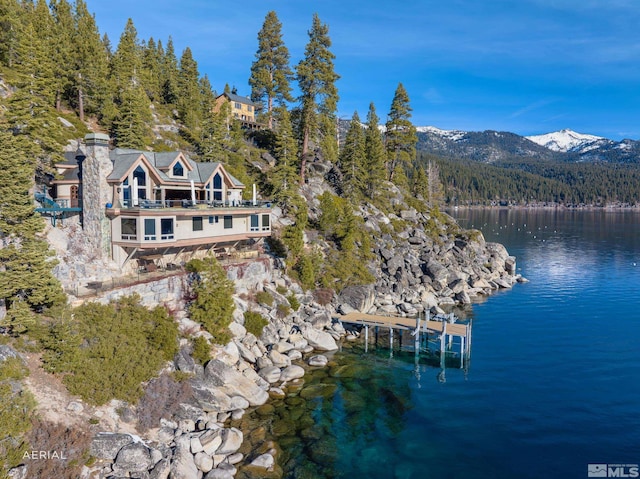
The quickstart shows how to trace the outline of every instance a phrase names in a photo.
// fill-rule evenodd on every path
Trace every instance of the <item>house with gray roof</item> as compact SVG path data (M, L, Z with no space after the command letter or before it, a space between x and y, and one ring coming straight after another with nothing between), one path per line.
M82 226L87 239L102 256L108 256L124 265L131 259L152 255L167 255L258 241L271 234L270 203L257 201L255 187L250 201L243 199L244 184L232 175L218 162L196 162L182 152L154 152L119 148L109 150L109 138L102 134L93 133L85 136L85 143L76 152L65 155L65 161L57 164L58 176L52 183L52 197L57 203L81 207Z

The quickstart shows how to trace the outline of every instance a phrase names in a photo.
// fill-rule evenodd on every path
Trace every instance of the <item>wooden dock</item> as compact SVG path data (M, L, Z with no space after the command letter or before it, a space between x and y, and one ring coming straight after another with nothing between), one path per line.
M374 315L357 312L352 312L337 318L344 323L364 326L365 336L365 351L368 351L369 337L369 328L374 327L377 335L378 328L389 328L389 348L393 356L394 331L410 331L414 339L414 349L417 357L422 349L422 340L423 336L429 344L429 335L434 336L439 343L441 363L444 369L445 358L447 353L451 352L453 338L458 338L460 363L462 369L470 356L471 346L471 324L461 324L456 322L453 314L440 317L436 320L431 318L428 313L423 317L412 318L395 316Z

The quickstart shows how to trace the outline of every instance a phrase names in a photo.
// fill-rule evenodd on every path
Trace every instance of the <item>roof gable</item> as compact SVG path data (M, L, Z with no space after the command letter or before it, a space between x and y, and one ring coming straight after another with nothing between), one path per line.
M208 183L212 180L213 176L217 173L221 173L225 182L230 185L234 188L244 188L245 186L241 182L231 175L226 171L221 163L217 162L213 163L199 163L199 168L201 168L201 174L205 172L206 176L202 175L202 183L206 185ZM209 167L203 167L203 165L212 165Z
M114 168L111 173L107 178L107 182L120 182L124 181L124 178L129 176L134 169L138 167L142 163L144 163L150 175L152 175L157 182L162 181L159 172L143 152L134 152L121 155L119 155L114 163Z

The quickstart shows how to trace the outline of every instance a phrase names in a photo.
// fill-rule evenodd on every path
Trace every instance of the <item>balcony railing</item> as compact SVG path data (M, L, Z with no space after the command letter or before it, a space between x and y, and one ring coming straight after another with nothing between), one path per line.
M156 200L140 199L135 207L132 200L126 200L122 201L122 207L126 209L131 208L156 209L161 208L183 208L187 209L200 208L204 209L213 208L269 208L273 205L271 201L257 201L255 206L251 200L243 200L239 202L233 202L229 203L220 201L212 201L198 200L194 203L190 200Z

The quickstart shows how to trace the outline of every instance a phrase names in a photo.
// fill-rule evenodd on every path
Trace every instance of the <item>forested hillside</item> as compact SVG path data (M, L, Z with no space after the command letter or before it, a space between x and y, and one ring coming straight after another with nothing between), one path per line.
M535 158L496 162L492 166L468 160L440 158L421 152L418 161L424 163L431 161L439 165L441 177L445 187L445 203L453 205L470 205L505 204L517 205L538 204L558 204L568 206L625 206L637 204L640 197L640 169L632 165L616 165L554 162Z

